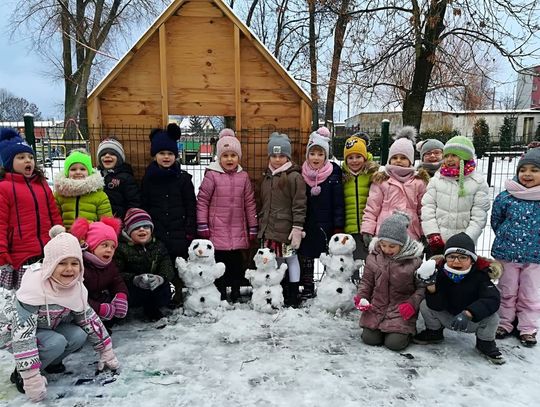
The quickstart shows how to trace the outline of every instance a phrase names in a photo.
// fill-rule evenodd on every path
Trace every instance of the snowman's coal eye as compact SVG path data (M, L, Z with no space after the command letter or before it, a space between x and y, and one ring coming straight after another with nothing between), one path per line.
M194 250L198 248L199 247L199 243L198 243L196 244L195 244L193 248Z
M266 294L269 295L271 294L271 291L266 291Z
M344 262L344 259L342 258L340 258L340 262Z
M212 248L213 247L209 244L207 244L207 249L211 250Z
M270 254L271 253L274 253L274 249L269 249Z
M339 241L339 237L337 236L335 236L334 239L335 242L338 242Z
M261 250L260 249L257 253L257 254L262 255L263 255L263 251Z

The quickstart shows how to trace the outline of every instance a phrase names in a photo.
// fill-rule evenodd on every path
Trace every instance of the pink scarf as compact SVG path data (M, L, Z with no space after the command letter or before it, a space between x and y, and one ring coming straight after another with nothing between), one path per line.
M513 196L518 199L534 201L540 201L540 186L536 186L531 188L528 188L513 180L507 180L505 186L508 192Z
M333 171L333 167L331 162L327 161L321 169L317 170L312 169L309 165L307 161L305 161L302 166L302 175L307 185L311 187L311 192L310 190L312 196L317 196L321 193L321 188L319 184L324 182L331 174Z
M286 163L281 166L277 168L273 168L269 163L269 166L268 167L271 172L272 176L273 176L282 172L284 172L291 168L293 164L289 161L286 162Z
M403 167L389 164L384 167L386 173L393 178L402 183L404 183L411 179L415 176L416 171L414 167Z

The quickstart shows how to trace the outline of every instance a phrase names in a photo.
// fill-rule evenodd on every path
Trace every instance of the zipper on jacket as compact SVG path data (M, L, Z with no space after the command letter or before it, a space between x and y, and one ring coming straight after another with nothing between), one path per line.
M355 175L355 184L356 204L356 213L357 229L357 233L360 233L361 228L360 225L359 204L358 183L358 175Z
M29 183L28 179L25 176L25 181L30 191L33 198L34 204L35 205L36 217L37 236L41 249L41 253L43 253L44 245L43 241L41 239L40 220L39 209L37 199L34 192Z
M77 219L79 215L79 204L80 196L78 196L76 197L75 214L75 219Z

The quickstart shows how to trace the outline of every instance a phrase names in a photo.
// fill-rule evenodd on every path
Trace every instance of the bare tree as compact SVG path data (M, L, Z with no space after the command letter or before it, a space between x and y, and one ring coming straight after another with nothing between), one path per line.
M33 115L35 120L42 120L42 115L37 106L24 98L15 96L15 95L5 89L0 89L0 121L23 121L24 114L29 113Z

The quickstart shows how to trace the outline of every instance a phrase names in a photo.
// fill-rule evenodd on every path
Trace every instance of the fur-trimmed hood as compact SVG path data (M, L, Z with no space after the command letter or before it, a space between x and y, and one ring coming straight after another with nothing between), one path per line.
M380 184L381 183L388 180L391 177L386 173L384 165L380 167L378 172L374 173L372 177L372 182ZM415 178L420 179L427 185L428 184L430 180L430 176L428 172L423 168L420 168L415 171Z
M423 257L424 246L423 244L413 239L409 238L398 254L394 256L394 260L405 260L417 257ZM381 239L375 236L370 243L369 248L369 253L376 252L380 252L381 250L379 245L377 244Z
M95 173L83 179L77 180L68 178L62 173L56 174L55 178L54 187L55 193L62 196L69 197L75 197L98 191L104 189L104 179L99 172L93 172Z
M476 269L486 271L492 280L498 280L502 275L504 270L503 265L499 262L493 259L489 259L478 255L477 261L475 263ZM444 263L444 255L436 255L431 257L436 263L438 267Z

